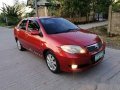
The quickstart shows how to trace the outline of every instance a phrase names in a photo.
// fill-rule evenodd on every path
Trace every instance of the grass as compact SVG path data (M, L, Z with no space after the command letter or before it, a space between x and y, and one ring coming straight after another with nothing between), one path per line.
M6 24L1 22L0 21L0 26L4 27L5 25L6 27Z
M0 22L0 26L10 28L14 28L15 26L16 25L7 26L6 23L4 23Z
M116 35L110 36L107 34L107 27L105 26L101 27L99 27L90 29L90 32L98 35L106 42L107 47L114 48L115 49L119 49L120 51L120 35Z

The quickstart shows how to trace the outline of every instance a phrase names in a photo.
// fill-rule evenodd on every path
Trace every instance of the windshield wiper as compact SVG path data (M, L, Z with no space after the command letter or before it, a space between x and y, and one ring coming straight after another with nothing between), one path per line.
M79 28L74 28L76 29L68 29L64 31L60 32L54 32L54 34L64 33L68 32L75 31L79 30Z
M64 32L67 32L75 31L79 30L79 28L75 28L73 29L69 29Z
M52 34L58 34L62 32L60 32L55 32Z

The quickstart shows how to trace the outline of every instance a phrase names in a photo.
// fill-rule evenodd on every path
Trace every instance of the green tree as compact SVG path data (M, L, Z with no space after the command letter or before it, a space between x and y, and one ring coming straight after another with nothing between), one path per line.
M89 0L90 1L86 0L71 0L73 1L67 0L62 0L60 1L62 5L62 12L63 14L61 15L65 16L69 17L67 16L72 17L76 17L85 16L90 13L90 5L91 1Z
M1 9L3 16L3 17L8 25L15 25L22 17L24 10L23 4L25 7L25 4L21 3L21 5L18 1L17 3L17 0L16 0L15 4L12 6L4 4L4 5Z
M55 1L59 1L60 3L60 9L56 11L55 12L59 11L61 16L66 17L72 18L77 17L86 16L87 21L89 21L89 16L91 13L92 11L93 15L94 20L95 19L95 15L97 12L99 18L99 14L103 13L103 15L107 16L108 14L108 10L109 6L112 2L112 0L49 0L55 2Z
M120 0L116 1L118 2L113 2L112 7L113 5L113 11L118 12L120 12Z
M50 4L49 8L48 6L49 14L49 15L54 16L61 16L60 13L60 2L57 1L59 0L48 0Z
M105 15L109 15L108 14L109 5L113 2L110 0L91 0L91 3L92 7L91 5L93 13L93 18L95 18L95 15L97 12L98 16L98 21L99 19L99 14L103 13L101 14Z
M26 13L24 17L33 17L35 14L35 10L30 11L32 12Z

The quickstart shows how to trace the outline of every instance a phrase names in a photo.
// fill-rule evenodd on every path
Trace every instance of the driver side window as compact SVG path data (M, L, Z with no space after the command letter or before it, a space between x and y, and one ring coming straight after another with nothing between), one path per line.
M39 23L38 25L37 21L35 21L29 20L28 27L28 31L37 30L41 29L40 28Z

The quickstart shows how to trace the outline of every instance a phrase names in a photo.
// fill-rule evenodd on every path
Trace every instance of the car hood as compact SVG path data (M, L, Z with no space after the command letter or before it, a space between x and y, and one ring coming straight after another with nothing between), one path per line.
M63 45L72 45L87 46L93 44L100 41L100 39L97 35L93 34L92 34L89 32L85 30L78 30L80 31L69 32L65 33L55 34L50 35L51 38L59 43Z

